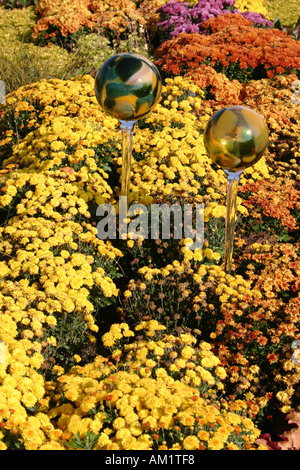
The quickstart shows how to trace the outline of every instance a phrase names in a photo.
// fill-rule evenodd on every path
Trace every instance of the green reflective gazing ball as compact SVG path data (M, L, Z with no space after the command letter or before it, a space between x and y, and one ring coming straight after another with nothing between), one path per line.
M119 120L129 121L136 120L146 115L153 109L160 99L162 87L162 82L159 72L153 63L148 59L139 54L131 53L122 53L116 55L105 61L98 71L95 78L95 92L98 102L105 112Z
M211 117L206 126L204 133L204 144L207 152L212 161L216 163L220 168L233 172L238 172L255 164L262 156L267 148L268 140L268 129L265 121L261 116L251 109L243 106L232 106L220 110Z

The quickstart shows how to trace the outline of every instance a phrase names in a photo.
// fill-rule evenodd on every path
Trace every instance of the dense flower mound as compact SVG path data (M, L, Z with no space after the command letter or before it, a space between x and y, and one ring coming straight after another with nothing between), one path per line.
M295 72L299 73L300 65L300 46L298 42L286 34L276 29L261 29L245 24L245 19L233 15L227 14L205 21L206 28L212 28L213 33L205 36L195 33L183 33L174 39L165 42L157 48L155 54L157 58L156 64L160 67L163 73L169 76L183 74L191 69L195 69L203 64L212 66L218 72L224 73L228 78L243 81L253 78L258 79L267 77L271 78L275 75Z
M236 0L235 3L235 8L242 12L251 12L262 15L269 19L271 16L269 11L264 0Z
M1 370L2 389L1 404L7 409L6 397L19 402L19 406L10 404L11 415L4 414L2 418L7 423L5 435L29 418L26 411L37 405L37 401L44 397L44 376L54 363L60 363L62 350L68 351L71 344L71 352L64 356L63 362L65 366L75 364L74 354L76 347L79 352L93 344L99 327L95 322L97 309L109 305L119 293L113 279L116 273L116 261L122 255L121 251L97 237L97 230L90 222L89 202L95 199L94 204L98 204L111 197L112 190L106 181L107 174L89 158L95 155L91 147L96 147L103 136L94 126L85 128L75 115L80 108L81 118L85 110L74 105L71 112L62 108L76 92L76 80L68 97L64 91L65 82L55 80L49 84L43 80L36 85L26 87L9 96L2 120L3 168L1 175L1 216L8 221L1 229L1 340L5 342L8 362ZM13 115L17 126L16 133L12 133L9 120ZM48 98L46 93L59 88L59 84L63 85L60 91ZM108 121L105 139L115 124ZM17 384L20 390L13 396L10 391ZM106 120L105 116L94 116L95 127L98 119ZM19 377L9 382L14 370ZM84 85L85 81L79 80L77 89ZM60 106L51 107L53 101ZM87 160L84 166L83 155Z
M99 31L110 39L124 37L137 28L142 28L147 24L147 28L151 35L151 29L158 27L161 34L173 37L182 32L199 32L199 25L207 19L225 12L241 13L244 17L249 19L252 24L271 27L273 23L266 18L267 12L261 1L249 2L226 0L193 1L184 3L177 0L169 2L165 0L157 0L149 2L144 0L137 3L130 0L123 0L116 4L115 0L103 0L95 2L91 0L76 0L76 4L71 5L68 1L62 0L51 1L47 0L40 0L35 9L38 19L32 33L33 39L40 43L47 43L59 40L65 43L75 35L84 30L90 32Z
M39 366L40 356L37 352L29 358L30 349L27 344L19 342L9 358L19 357L10 367L10 376L2 373L1 404L7 407L2 412L2 417L6 422L6 429L12 431L25 445L26 449L37 450L63 450L74 446L84 448L86 435L95 437L96 449L117 450L184 449L188 450L203 449L245 449L258 448L253 444L260 432L247 415L247 404L241 400L223 402L221 407L213 403L214 391L222 388L222 381L226 374L217 357L213 355L209 343L202 342L198 348L194 348L195 338L187 333L178 336L162 333L166 328L153 320L140 325L135 333L125 324L114 324L103 339L112 349L112 360L99 356L91 363L83 367L75 366L65 375L61 367L54 366L58 382L46 382L31 368ZM124 345L124 356L115 346L142 332L146 338L137 340L134 347ZM29 408L38 402L40 411L28 417L21 402ZM162 359L165 355L171 364L168 371L164 368ZM49 407L51 394L56 406ZM201 398L200 391L206 390L205 398ZM178 380L178 373L183 374L183 379ZM11 391L14 386L15 391L12 397Z
M203 138L203 129L211 114L211 110L204 99L203 89L196 85L190 76L166 79L161 102L153 112L139 126L135 133L137 144L133 143L134 151L134 160L132 166L132 176L131 180L132 198L139 198L145 194L159 200L163 197L184 201L191 199L195 202L203 203L207 206L212 202L222 197L226 182L224 175L221 170L213 169L204 149ZM246 178L270 177L264 158L256 166L245 173ZM143 159L139 156L143 150Z
M282 8L281 0L265 0L264 3L265 7L267 10L270 17L274 18L279 18L283 25L291 25L297 22L299 15L299 7L298 0L291 0L289 3L288 8Z

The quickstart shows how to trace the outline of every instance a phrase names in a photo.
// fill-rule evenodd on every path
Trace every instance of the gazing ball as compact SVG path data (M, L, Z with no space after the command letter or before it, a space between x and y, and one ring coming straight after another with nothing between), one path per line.
M218 166L225 170L236 172L240 171L255 164L262 156L268 144L268 129L265 121L261 116L251 109L243 106L234 106L224 108L215 113L210 119L207 124L204 133L204 145L207 152L212 161Z
M162 81L159 72L154 64L148 59L136 53L120 53L110 58L101 66L96 75L95 80L95 91L96 97L100 105L106 113L120 120L129 121L136 120L146 115L153 109L160 99L162 87Z

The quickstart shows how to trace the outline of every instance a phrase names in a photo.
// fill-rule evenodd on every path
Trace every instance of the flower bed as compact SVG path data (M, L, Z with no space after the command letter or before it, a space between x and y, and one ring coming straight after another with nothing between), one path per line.
M223 15L228 14L238 14L249 21L249 24L264 27L272 27L273 23L266 18L263 13L251 11L251 5L246 9L241 5L243 11L240 11L236 6L235 0L223 0L225 1L212 0L199 2L193 6L189 3L184 3L173 0L162 6L158 11L161 21L158 22L161 40L174 38L181 33L198 33L205 32L208 27L204 24L208 19L218 18ZM261 11L267 14L267 10L261 6Z
M273 29L261 29L253 26L240 15L221 15L216 18L210 19L201 23L204 28L213 32L209 35L191 34L182 33L177 38L164 42L156 51L156 55L159 59L156 64L169 76L183 74L192 69L196 69L203 64L211 66L231 79L237 79L243 82L252 78L259 79L267 77L271 78L278 74L287 74L299 71L300 66L299 55L300 47L299 43L279 30Z
M204 204L204 247L191 251L188 239L150 239L100 240L97 235L96 207L106 202L116 207L120 191L121 137L119 122L102 112L95 97L93 76L85 74L66 79L46 77L10 92L0 110L0 214L1 218L0 301L0 340L5 344L5 357L0 353L0 449L53 450L84 449L107 450L247 450L289 447L278 438L277 419L298 408L300 366L295 344L299 339L299 106L295 97L299 79L299 42L266 23L266 29L254 25L250 15L268 15L263 2L239 0L225 3L249 15L217 11L212 18L199 21L202 31L190 34L182 33L158 46L155 59L164 76L161 100L153 112L138 122L134 130L130 202L153 203ZM211 163L203 145L203 132L208 119L221 107L237 104L251 107L266 119L269 130L269 147L264 157L253 167L245 170L240 180L233 274L226 274L223 269L227 180L223 172ZM64 21L56 3L40 2L36 10L42 17L35 24L35 30L51 34L51 24L64 36L86 26L94 34L95 17L104 10L105 34L110 42L112 20L123 35L127 17L160 28L157 15L169 9L195 11L201 3L159 2L123 3L117 18L112 16L114 2L79 2L77 12L81 20ZM69 58L70 52L56 45L44 50L58 50ZM259 437L269 432L274 442ZM15 14L26 15L26 10L12 10Z

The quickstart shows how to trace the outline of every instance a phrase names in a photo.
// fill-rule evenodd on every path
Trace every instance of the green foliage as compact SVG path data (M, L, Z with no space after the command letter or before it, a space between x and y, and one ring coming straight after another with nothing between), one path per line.
M270 18L273 19L279 18L279 19L282 24L290 26L294 23L296 23L299 16L299 0L264 0L265 5L268 11Z
M79 450L93 450L97 442L100 435L101 434L95 434L94 432L90 431L86 433L84 438L82 439L77 435L68 443L68 447Z

